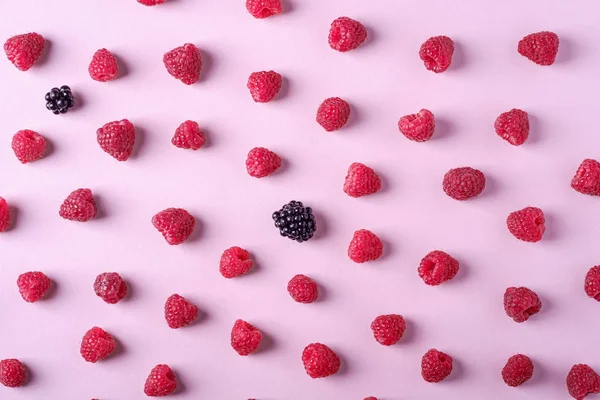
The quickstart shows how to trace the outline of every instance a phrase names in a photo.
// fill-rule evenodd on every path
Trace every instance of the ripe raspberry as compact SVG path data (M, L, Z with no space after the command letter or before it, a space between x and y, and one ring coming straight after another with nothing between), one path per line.
M478 196L484 190L486 181L483 173L476 169L469 167L462 167L449 170L445 175L443 179L443 189L447 195L456 200L466 200L470 198Z
M106 82L114 79L118 76L119 70L116 58L111 52L104 48L102 48L94 53L93 57L88 67L88 71L92 79L101 82Z
M572 367L567 376L566 382L569 393L572 397L578 400L582 400L589 394L600 393L600 376L589 366L585 364L577 364Z
M195 321L199 313L198 307L193 304L183 297L177 294L172 294L166 301L164 309L165 309L165 318L170 328L175 329L187 326L188 325Z
M345 180L343 189L345 193L352 197L356 198L375 193L381 189L381 181L378 175L369 167L361 163L355 162L349 168Z
M522 145L527 139L529 135L529 122L528 113L519 109L514 109L503 113L496 119L494 126L496 133L502 138L514 146Z
M126 119L122 119L124 120L109 122L97 130L97 140L101 148L107 153L119 161L125 161L131 156L135 140L135 129L132 123Z
M199 49L193 44L186 43L182 46L176 48L164 54L163 61L166 68L170 75L187 85L191 85L199 80L202 63L201 55Z
M398 342L404 334L406 327L405 319L401 315L393 314L389 314L387 315L380 315L373 320L370 326L376 341L385 346L390 346Z
M293 277L289 282L287 286L287 290L290 295L296 302L303 303L311 303L317 300L318 296L318 286L316 282L310 278L304 275L298 274Z
M60 207L59 214L62 218L74 221L85 222L94 218L97 212L97 206L90 189L77 189L70 194L64 201Z
M398 123L399 130L405 137L412 141L421 142L428 141L434 133L435 127L435 119L433 113L426 109L422 109L416 114L411 114L401 117Z
M5 359L0 361L0 383L6 387L14 388L22 386L25 384L27 376L27 372L25 367L19 360L15 359Z
M161 4L165 2L165 0L136 0L140 3L147 6L153 6Z
M166 396L174 392L177 387L177 381L175 375L169 366L164 364L159 364L152 369L145 383L144 392L147 396L156 397Z
M92 327L83 337L80 350L81 356L88 362L94 363L107 357L116 349L116 342L112 335L111 335L99 327Z
M249 152L246 161L246 168L249 175L258 178L263 178L277 171L281 165L281 159L277 154L263 147L256 147Z
M536 314L541 310L542 304L536 293L529 289L524 287L510 287L506 289L504 296L504 307L506 314L516 322L521 323L528 320L530 316Z
M45 139L38 133L27 129L18 131L13 137L12 142L12 148L18 160L24 164L37 160L43 157L46 147Z
M575 190L583 194L595 196L600 196L600 164L598 161L591 159L585 159L579 167L571 181L571 187Z
M348 249L348 255L355 263L362 263L378 259L383 254L383 243L377 236L370 231L365 229L354 231L354 234Z
M12 62L20 71L26 71L31 68L43 52L45 41L43 37L36 33L28 33L11 37L4 43L4 50L10 62Z
M428 39L423 43L420 49L419 54L420 57L424 62L426 69L438 73L446 71L451 64L454 50L454 43L448 36L436 36Z
M10 225L10 210L8 205L5 199L1 197L0 198L0 232L5 232L3 231L9 230L8 229Z
M453 360L451 356L435 349L431 349L426 352L422 359L421 366L421 373L424 381L436 383L441 381L448 377L452 371L453 367Z
M152 221L153 226L163 235L168 244L173 245L178 245L182 243L190 236L194 229L195 225L195 218L184 209L178 208L169 208L160 212L153 216Z
M94 284L94 290L97 296L99 297L107 303L112 304L116 304L126 296L128 291L127 285L120 275L118 273L108 272L97 275Z
M220 264L220 272L224 278L233 278L247 273L251 268L253 264L248 251L239 247L235 246L224 251L221 257Z
M504 381L508 386L515 387L519 386L527 381L532 377L534 369L534 365L528 356L521 354L516 354L509 358L506 364L502 370L502 377Z
M187 120L180 125L177 129L172 139L172 144L179 148L197 150L204 146L206 139L205 133L200 130L198 123L193 121Z
M375 397L371 396L369 397L367 397L363 400L379 400Z
M342 52L346 52L357 48L366 40L368 35L365 27L359 22L347 17L340 17L332 22L328 39L330 47L335 50Z
M269 102L277 95L281 88L282 82L282 76L278 73L274 71L253 72L248 79L247 86L254 101L262 103Z
M51 281L44 273L36 271L31 272L27 272L19 276L17 280L17 286L22 297L26 302L33 303L38 301L46 295L51 285Z
M436 250L427 254L421 261L418 270L419 275L427 285L436 286L455 277L459 269L459 262L448 254L442 251Z
M254 352L259 346L262 337L262 333L252 325L245 321L237 319L233 327L231 333L231 346L240 356L246 356Z
M351 113L349 104L340 98L336 97L325 99L318 109L316 120L325 130L329 132L337 130L343 127L347 122Z
M585 279L585 283L584 287L586 294L590 297L600 301L600 266L593 266L587 273Z
M525 36L518 44L518 53L539 65L546 66L552 65L555 61L559 46L559 37L553 32L542 31Z
M334 351L324 344L318 343L312 343L304 348L302 355L302 360L307 373L312 379L327 377L338 372L341 363L340 359Z
M521 210L513 212L507 217L507 225L509 230L517 239L528 242L537 242L541 240L545 230L545 220L543 212L541 209L534 207L527 207Z
M250 14L254 17L258 19L263 19L275 15L282 13L283 9L281 4L281 0L246 0L246 7Z

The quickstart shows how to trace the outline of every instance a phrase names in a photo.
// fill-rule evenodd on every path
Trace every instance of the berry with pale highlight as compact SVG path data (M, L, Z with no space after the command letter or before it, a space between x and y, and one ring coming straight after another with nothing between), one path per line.
M436 36L428 39L423 43L419 51L419 55L427 70L439 73L446 71L451 64L454 50L454 43L451 38L444 36Z
M283 9L282 7L281 0L246 0L246 7L249 13L254 17L258 19L263 19L275 15L282 13Z
M593 159L585 159L578 168L574 176L571 181L571 187L578 192L588 195L595 196L600 196L600 163Z
M154 367L147 378L144 387L144 392L147 396L154 397L160 397L172 394L177 388L178 384L175 375L169 366L165 364L159 364Z
M103 151L104 151L119 161L126 161L132 154L135 141L135 127L129 120L124 119L119 121L113 121L106 124L97 130L97 141Z
M15 65L19 70L24 71L29 70L42 54L45 43L43 36L37 33L28 33L10 37L4 44L4 50L9 61Z
M372 322L370 326L376 341L385 346L390 346L398 342L402 337L406 329L406 324L404 319L401 315L395 314L389 314L387 315L381 315L376 317Z
M324 100L318 109L317 112L316 120L325 130L329 132L341 129L347 122L350 116L351 110L349 104L344 100L338 97L334 97Z
M351 164L348 170L343 188L344 192L350 196L356 198L375 193L381 189L381 182L380 178L373 169L361 163L356 162Z
M15 155L20 162L24 164L40 159L43 157L46 150L46 143L44 137L32 130L25 129L19 131L13 136L12 143L12 148Z
M543 31L527 35L518 42L518 53L539 65L546 66L552 65L555 61L559 46L559 37L554 32Z
M91 220L96 216L97 210L97 206L91 190L86 188L74 190L65 200L60 207L59 214L62 218L73 221L84 222Z
M189 120L182 123L176 130L174 135L171 141L173 145L179 148L186 149L197 150L204 146L206 139L205 133L200 128L197 122Z
M435 383L440 382L446 378L451 374L453 367L453 361L452 357L445 353L441 352L436 349L429 349L422 358L421 365L421 374L424 380L428 382Z
M126 296L128 291L128 288L126 283L118 273L112 272L98 274L94 282L94 290L95 294L108 304L116 304Z
M153 216L152 221L153 226L161 233L169 245L179 245L189 238L195 227L196 222L194 217L184 209L180 208L169 208L160 212Z
M44 273L37 271L32 271L20 275L17 280L17 284L19 292L24 300L29 303L33 303L38 301L44 297L48 292L51 286L51 280Z
M333 350L326 345L319 343L312 343L304 348L302 355L302 360L306 372L312 379L328 377L338 372L341 364L340 358L338 356Z
M276 96L280 90L282 85L282 76L278 73L274 71L261 71L259 72L255 72L250 75L247 84L248 88L252 97L255 102L264 103L271 101Z
M577 364L572 367L567 376L566 383L569 394L574 398L578 400L582 400L589 394L593 394L600 393L600 377L588 364Z
M516 322L521 323L527 321L529 317L537 313L541 310L542 304L536 293L525 287L508 287L505 292L503 303L506 314Z
M80 351L81 356L88 362L95 363L107 357L116 349L116 342L114 337L99 327L94 327L87 331L82 340Z
M340 52L346 52L355 49L365 42L368 36L366 28L359 22L347 17L340 17L332 22L329 33L328 41L331 48Z
M293 299L297 302L302 303L311 303L317 300L318 296L318 286L316 282L310 278L302 274L298 274L293 277L288 283L287 288L288 292Z
M383 244L379 237L367 229L356 230L348 248L348 255L350 259L357 263L363 263L377 259L383 254Z
M263 147L255 147L248 153L246 161L246 168L249 175L258 178L263 178L276 172L281 166L281 159L277 154Z
M240 356L246 356L256 351L260 344L262 337L262 333L257 328L245 321L238 319L234 324L231 333L231 346Z
M534 365L530 358L522 354L516 354L509 358L502 370L501 374L504 381L508 386L515 387L522 385L532 377L534 369Z
M114 55L108 50L103 48L95 52L88 67L88 71L91 78L99 82L106 82L114 79L118 76L119 70L117 61Z
M247 273L251 268L253 264L248 251L240 247L234 246L224 251L220 260L220 272L224 278L233 278Z
M433 113L426 109L422 109L416 114L411 114L401 117L398 123L398 128L403 135L410 140L420 142L428 141L433 136L435 129L435 118Z
M595 300L600 301L600 266L593 266L587 273L585 279L584 288L585 292L590 298L594 298Z
M164 54L163 58L163 62L169 74L187 85L191 85L199 80L202 67L202 61L200 51L194 44L187 43L182 46L176 48Z
M530 129L528 113L519 109L512 109L512 110L502 113L496 120L494 124L494 128L498 136L515 146L522 145L528 138Z
M199 313L198 307L193 304L183 297L177 294L173 294L166 300L164 308L165 318L169 327L173 329L177 329L188 325L195 321Z
M462 201L478 196L484 190L486 181L485 176L481 171L470 167L461 167L459 168L451 169L444 175L443 182L443 190L451 198Z
M507 218L507 226L509 230L517 239L528 242L537 242L541 240L545 231L545 217L543 212L541 209L534 207L528 207L511 213Z
M459 262L448 254L442 251L436 250L427 254L421 261L418 270L419 275L427 285L434 286L439 285L442 283L455 277L459 269Z
M15 359L5 359L0 361L0 384L6 387L13 388L20 387L24 385L27 379L27 371L25 367L19 360Z

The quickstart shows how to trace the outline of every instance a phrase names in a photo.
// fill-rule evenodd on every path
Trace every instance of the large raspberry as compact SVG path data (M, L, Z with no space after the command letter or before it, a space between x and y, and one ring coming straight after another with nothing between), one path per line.
M571 181L571 187L575 190L583 194L595 196L600 196L600 164L598 161L591 159L585 159L579 167Z
M479 195L484 190L486 181L485 176L481 171L470 167L460 167L448 171L443 178L443 189L446 194L456 200L466 200Z
M395 314L389 314L387 315L379 315L373 320L370 326L376 341L385 346L390 346L398 342L404 334L406 327L405 319L401 315Z
M136 0L140 3L147 6L153 6L161 4L165 2L165 0Z
M378 259L383 254L383 244L379 237L367 229L356 230L348 248L348 255L355 263L362 263Z
M0 361L0 383L6 387L14 388L22 386L25 384L27 377L27 371L25 367L19 360L15 359L5 359Z
M92 79L101 82L106 82L114 79L118 76L119 70L117 61L114 55L109 50L102 48L94 53L93 57L88 67L88 71Z
M164 54L163 61L166 68L170 75L187 85L191 85L199 80L202 63L201 55L199 50L194 44L187 43L182 46L176 48Z
M342 52L346 52L357 48L366 40L368 35L365 27L359 22L347 17L340 17L332 22L328 39L330 47L335 50Z
M600 301L600 266L594 266L586 274L584 287L586 294L590 297Z
M281 0L246 0L246 7L250 14L256 18L263 19L275 15L282 13L283 9L282 7Z
M164 308L165 318L170 328L175 329L187 326L188 325L195 321L199 313L198 307L193 304L183 297L177 294L172 294L166 301Z
M19 131L13 136L12 143L12 148L18 160L24 164L37 160L43 157L46 150L46 143L44 138L38 133L28 129Z
M514 109L503 113L495 121L494 126L496 133L502 138L511 144L517 146L522 145L527 139L529 135L529 122L528 113L519 109Z
M453 358L447 354L434 349L429 349L422 358L421 367L421 373L424 380L428 382L436 383L441 381L448 377L452 371L453 367Z
M156 397L166 396L174 392L177 388L177 381L175 375L169 366L164 364L159 364L152 369L145 383L144 392L147 396Z
M126 119L110 122L106 124L97 130L97 140L101 148L107 153L119 161L126 161L131 155L133 150L135 139L135 129L132 123Z
M11 37L4 43L4 50L9 60L21 71L26 71L32 67L32 66L42 54L45 42L44 38L39 33L28 33Z
M518 44L518 53L539 65L546 66L552 65L555 61L559 46L559 37L553 32L542 31L525 36Z
M201 131L197 122L189 120L182 123L176 130L171 142L175 146L179 148L197 150L204 146L206 139L205 133Z
M19 276L17 280L17 286L22 297L26 302L33 303L38 301L44 297L48 292L51 286L51 281L44 273L37 271L27 272Z
M88 362L94 363L107 357L116 349L116 342L112 335L111 335L99 327L92 327L83 337L80 349L81 356Z
M10 225L10 210L8 204L4 198L0 197L0 232L5 232L3 231L9 230L8 229Z
M451 64L454 50L454 43L448 36L436 36L428 39L423 43L419 51L419 56L424 63L426 68L427 69L436 73L440 73L446 71Z
M302 274L298 274L293 277L288 283L287 288L288 292L293 299L297 302L304 303L311 303L317 300L318 296L318 286L316 282L310 278Z
M249 151L246 161L246 168L249 175L258 178L263 178L277 171L281 166L281 159L277 154L263 147L256 147Z
M220 260L220 273L226 278L231 278L242 275L249 271L253 264L248 251L239 247L235 246L224 251Z
M329 132L341 129L347 122L351 112L349 104L341 98L335 97L325 99L318 109L316 119L319 124L327 131Z
M537 313L541 310L542 304L536 293L525 287L508 287L505 292L503 301L506 314L516 322L521 323L528 320L530 316Z
M411 114L401 117L398 123L398 127L401 133L407 138L413 141L420 142L428 141L433 136L435 129L435 119L433 113L426 109L422 109L416 114Z
M543 211L541 209L534 207L527 207L523 209L513 212L507 217L507 226L509 230L517 239L528 242L537 242L541 240L545 231L545 219Z
M246 356L256 351L260 344L262 337L262 333L257 328L245 321L238 319L235 322L231 332L231 346L240 356Z
M169 245L178 245L182 243L190 236L194 229L195 225L195 218L184 209L178 208L169 208L160 212L153 216L152 221L153 225L163 236Z
M361 163L355 162L349 167L343 188L344 192L350 196L355 198L375 193L381 189L381 181L378 175L374 171L373 169Z
M282 82L282 76L278 73L274 71L261 71L252 73L248 79L247 86L254 101L262 103L269 102L277 95L281 88Z
M84 188L82 189L78 189L74 191L65 199L60 208L59 214L62 218L74 221L85 222L95 217L97 212L97 206L90 189Z
M585 364L577 364L572 367L567 376L566 381L567 388L570 395L577 400L582 400L589 394L600 393L600 376L589 366Z
M530 358L522 354L516 354L509 358L502 370L502 377L505 383L510 386L513 387L519 386L527 381L533 376L534 366Z
M305 370L312 379L327 377L338 372L341 364L340 358L338 356L332 349L325 345L320 343L311 343L303 349L302 358Z
M97 296L99 297L107 303L112 304L116 304L127 295L128 289L127 285L120 275L118 273L110 272L104 273L97 276L94 283L94 290Z
M448 254L442 251L436 250L427 254L421 261L418 270L419 275L427 285L435 286L453 278L457 273L459 269L459 262Z

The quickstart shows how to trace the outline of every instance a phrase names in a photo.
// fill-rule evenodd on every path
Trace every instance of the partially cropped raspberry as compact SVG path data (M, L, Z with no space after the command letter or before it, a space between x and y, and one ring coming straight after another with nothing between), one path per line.
M259 19L263 19L268 17L282 13L283 9L282 7L281 0L246 0L246 7L249 13L254 17Z
M128 288L126 283L118 273L112 272L108 272L97 275L94 284L94 290L97 296L99 297L107 303L112 304L116 304L126 296L128 291Z
M541 209L534 207L527 207L523 209L513 212L507 217L507 226L509 230L517 239L528 242L537 242L541 240L545 231L545 219L543 211Z
M114 79L118 76L119 70L116 58L109 50L103 48L95 52L88 67L88 71L92 79L101 82L106 82Z
M282 76L278 73L274 71L261 71L252 73L248 79L247 86L254 101L262 103L269 102L277 95L281 88L282 82Z
M586 274L584 287L586 294L590 297L600 301L600 266L594 266Z
M539 65L546 66L552 65L555 61L559 46L559 37L553 32L542 31L525 36L518 44L518 53Z
M256 147L249 151L246 161L246 168L249 175L258 178L262 178L272 174L278 170L281 166L281 159L277 154L263 147Z
M485 176L481 171L470 167L460 167L448 171L443 178L443 189L446 194L452 198L458 200L466 200L479 195L484 190L486 181Z
M600 393L600 376L589 366L585 364L577 364L572 367L567 376L566 383L569 394L574 398L578 400L582 400L589 394L593 394Z
M10 210L8 204L4 198L0 197L0 232L5 232L3 231L9 230L8 229L10 225Z
M20 71L26 71L31 68L43 52L45 41L41 35L37 33L28 33L11 37L4 43L4 50L10 62L14 64Z
M161 4L165 2L165 0L136 0L140 3L147 6L153 6Z
M375 234L366 229L356 230L348 248L348 255L355 263L362 263L378 259L383 254L383 243Z
M302 274L298 274L293 277L288 283L287 288L288 292L293 299L297 302L304 303L311 303L317 300L318 296L318 286L316 282L310 278Z
M441 381L448 377L452 371L453 367L453 358L447 354L431 348L422 358L421 367L421 373L424 380L428 382L436 383Z
M15 359L5 359L0 361L0 384L6 387L13 388L19 387L24 385L26 381L27 377L27 371L25 367L19 360Z
M179 148L197 150L204 146L206 139L205 133L200 130L198 123L190 120L187 120L178 127L172 139L172 144Z
M183 297L177 294L172 294L166 301L164 308L165 318L170 328L177 329L188 325L195 321L199 313L198 307L193 304Z
M248 251L239 247L235 246L224 251L220 260L220 273L226 278L231 278L242 275L249 271L253 264Z
M17 286L22 297L26 302L33 303L38 301L44 297L48 292L51 286L51 281L44 273L36 271L31 272L27 272L19 276L17 280Z
M507 385L513 387L519 386L527 381L533 376L534 366L530 358L522 354L516 354L509 358L502 371L502 378Z
M364 400L379 400L375 397L372 396L364 398Z
M338 356L333 350L326 345L319 343L311 343L303 349L302 358L305 370L312 379L327 377L338 372L341 364L340 358Z
M390 346L398 342L402 337L406 328L406 324L404 319L401 315L395 314L390 314L386 315L380 315L373 320L370 326L376 341L385 346Z
M62 218L74 221L85 222L95 218L97 211L97 206L90 189L82 188L84 189L78 189L74 191L65 199L60 208L59 214Z
M325 100L318 109L316 120L325 130L329 132L341 129L347 122L351 112L349 104L341 98L333 97Z
M355 162L349 168L345 180L343 189L345 193L352 197L360 197L378 192L381 188L381 181L379 177L373 169L361 163Z
M459 262L448 254L442 251L436 250L427 254L421 261L418 270L419 275L427 285L435 286L440 284L455 277L459 269Z
M496 119L494 126L496 133L502 138L514 146L522 145L527 139L529 135L529 120L528 113L519 109L513 109L503 113Z
M507 315L517 323L521 323L528 320L529 317L537 313L541 310L542 304L536 293L525 287L510 287L506 289L504 296L504 309Z
M367 29L359 22L347 17L340 17L332 22L328 39L330 47L335 50L342 52L346 52L358 48L367 38Z
M37 160L43 157L46 150L46 143L44 138L38 133L28 129L19 131L13 136L12 143L12 148L18 160L24 164Z
M202 63L201 55L199 50L194 44L187 43L182 46L176 48L164 54L163 58L163 62L170 75L187 85L191 85L199 80Z
M446 71L451 64L454 50L454 43L448 36L436 36L430 38L423 43L418 54L425 64L425 68L436 73L440 73Z
M257 350L262 338L262 333L257 328L245 321L238 319L234 324L231 333L231 346L240 356L246 356Z
M591 159L585 159L579 167L571 181L571 187L575 190L583 194L595 196L600 196L600 164L598 161Z
M178 245L184 242L192 233L195 227L195 218L184 209L180 208L169 208L160 212L153 216L152 221L153 225L163 236L169 245Z
M92 327L83 337L80 349L81 356L88 362L94 363L107 357L116 349L116 342L114 337L99 327Z
M123 119L124 120L109 122L97 130L97 140L101 148L107 153L119 161L126 161L131 156L135 140L135 128L129 120Z
M177 389L177 381L175 375L169 366L164 364L159 364L152 369L145 383L144 392L147 396L154 397L158 397L170 395L172 393Z
M401 117L398 123L398 128L403 135L410 140L420 142L428 141L433 135L435 130L435 119L433 113L426 109L422 109L416 114L411 114Z

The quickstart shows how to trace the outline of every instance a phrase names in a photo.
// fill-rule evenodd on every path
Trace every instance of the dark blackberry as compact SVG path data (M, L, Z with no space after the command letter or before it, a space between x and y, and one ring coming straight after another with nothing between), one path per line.
M55 115L67 113L68 110L74 106L74 98L70 89L69 86L62 86L59 88L52 88L50 92L46 93L45 97L46 103L46 108L54 113Z
M272 217L275 222L275 225L280 231L281 236L287 237L300 243L311 239L316 229L316 222L310 207L304 207L302 202L296 201L292 201L283 206L280 210L273 213Z

